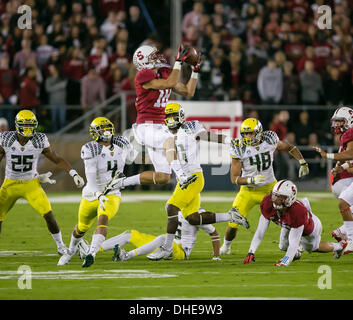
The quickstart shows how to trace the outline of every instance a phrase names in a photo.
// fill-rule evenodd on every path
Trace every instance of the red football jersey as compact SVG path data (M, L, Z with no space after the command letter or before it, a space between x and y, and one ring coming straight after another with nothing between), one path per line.
M309 235L313 232L314 228L314 222L311 214L303 204L299 201L295 201L293 205L286 211L281 215L278 214L276 209L272 206L271 195L267 195L262 201L260 205L261 212L263 216L267 219L272 221L277 224L284 227L291 228L297 228L304 225L303 236Z
M171 93L171 89L158 90L148 89L144 89L142 85L152 80L157 79L167 79L172 71L171 67L161 67L156 72L151 69L143 69L139 71L136 75L135 80L135 87L137 96L135 106L136 104L137 116L136 123L143 123L147 122L160 123L164 123L165 116L164 109L169 99Z
M353 141L353 128L350 128L343 133L340 138L340 145L339 152L342 152L346 150L348 142ZM350 173L346 170L343 171L343 172L335 176L335 177L333 180L332 184L336 183L337 181L341 179L353 177L353 174ZM338 162L340 165L344 163L345 162Z

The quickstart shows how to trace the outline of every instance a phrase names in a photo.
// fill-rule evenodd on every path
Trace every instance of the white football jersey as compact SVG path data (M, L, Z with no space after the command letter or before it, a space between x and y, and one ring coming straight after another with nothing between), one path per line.
M22 146L17 139L16 131L6 131L1 133L0 134L0 145L5 151L6 162L5 177L9 179L18 180L30 180L35 179L38 175L37 166L40 155L44 149L50 147L50 145L47 136L43 133L34 133L32 138L28 140L26 144Z
M177 150L178 158L184 170L191 173L202 172L202 169L200 163L200 141L196 139L197 135L202 132L206 130L199 121L187 121L178 129L177 133L174 134L175 138L175 142Z
M86 178L87 178L89 172L95 172L96 180L96 184L99 190L93 190L89 183L86 184L82 191L82 195L86 200L91 201L95 200L96 198L94 194L96 191L103 192L106 186L113 178L117 171L123 172L124 167L126 163L131 164L136 157L138 153L133 147L129 140L122 136L116 136L118 137L113 137L111 145L105 146L95 141L89 142L82 146L81 151L81 157L84 161L85 166ZM112 190L107 194L115 194L113 195L121 196L120 190Z
M180 242L185 253L185 259L188 259L197 239L197 234L199 229L203 229L206 233L211 234L215 231L215 227L211 224L201 225L196 226L192 225L185 219L180 210L178 216L178 226L174 240L178 245ZM203 212L206 210L200 209L199 212Z
M231 149L230 153L232 158L240 160L242 163L242 172L241 177L251 177L257 175L261 175L265 176L265 181L258 185L253 187L260 187L272 183L275 179L273 167L274 152L275 152L279 139L276 133L272 131L263 131L262 138L258 146L246 146L242 144L241 139L233 139L231 145Z

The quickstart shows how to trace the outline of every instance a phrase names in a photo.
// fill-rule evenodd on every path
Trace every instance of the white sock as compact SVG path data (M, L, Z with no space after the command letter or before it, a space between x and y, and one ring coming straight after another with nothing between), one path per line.
M347 236L349 239L353 239L353 221L344 221L344 228L347 234Z
M231 215L228 213L216 213L215 216L216 220L216 224L218 222L223 222L230 221L231 219Z
M175 237L175 234L173 234L167 233L166 235L165 244L164 242L163 247L167 250L171 250L173 245L173 241Z
M125 187L133 185L138 185L142 184L140 182L140 174L132 176L131 176L124 179L123 184L124 188Z
M63 243L61 231L57 232L59 233L51 234L58 247L60 246L64 246L65 244Z
M229 241L224 238L224 242L223 245L227 246L225 247L230 247L233 241L234 240Z
M75 253L77 251L78 245L82 238L75 238L72 234L71 237L69 248L70 252Z
M159 248L165 241L165 236L161 235L162 236L159 236L150 242L135 249L128 252L128 257L131 258L133 257L151 253L152 252Z
M104 241L105 240L105 236L101 234L93 234L92 239L91 245L90 247L89 254L95 255L98 251L100 247Z
M131 237L131 233L129 232L125 232L123 233L118 235L114 237L110 238L106 240L102 243L102 247L103 251L110 250L114 249L114 248L118 243L120 247L121 247L128 243L130 241Z

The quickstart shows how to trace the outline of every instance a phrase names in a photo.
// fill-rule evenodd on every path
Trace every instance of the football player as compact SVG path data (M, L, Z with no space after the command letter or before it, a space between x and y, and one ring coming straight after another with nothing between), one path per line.
M141 233L136 230L128 230L120 234L104 241L101 247L101 251L114 250L113 261L123 261L142 255L148 254L159 248L165 242L165 235L161 235L157 237L152 235ZM182 215L180 211L178 214L178 227L175 238L173 242L173 254L172 259L177 260L189 259L190 254L197 240L197 232L201 229L210 235L213 249L213 253L212 260L221 260L219 255L220 243L220 237L214 226L210 224L206 225L194 226L187 222ZM88 248L88 244L82 246L80 242L79 248L80 252L80 257L84 258ZM128 243L132 244L136 248L128 252L121 248ZM203 212L204 210L200 208L199 212Z
M96 253L105 239L109 222L116 214L119 208L121 200L121 194L119 188L108 188L123 169L126 163L132 163L138 153L124 136L114 136L114 125L110 120L104 117L97 117L91 122L89 130L92 140L81 147L81 157L84 162L87 183L83 189L78 215L78 223L74 228L71 237L70 246L63 256L58 260L58 265L66 265L77 252L79 243L96 218L97 220L97 226L92 237L90 250L81 267L88 267L94 263Z
M324 158L338 161L336 166L333 170L334 177L332 190L338 198L338 205L343 221L343 226L333 231L332 234L339 242L342 239L348 239L348 244L344 251L344 255L353 252L353 216L351 207L353 206L353 185L351 164L344 161L353 160L353 109L346 107L339 107L334 113L331 119L331 127L333 132L340 135L340 147L338 153L327 153L319 147L313 147Z
M322 224L318 217L311 211L310 204L307 198L297 201L297 188L294 183L288 180L282 180L276 183L270 195L267 195L262 201L260 206L261 212L257 229L253 237L248 253L243 262L244 264L248 264L255 260L255 253L260 244L269 225L270 221L274 222L282 227L280 236L279 249L286 252L284 257L277 262L274 266L288 266L294 260L300 259L302 251L313 252L332 252L336 259L340 258L347 243L345 239L338 243L325 242L321 241Z
M241 137L233 140L231 146L231 156L232 160L230 174L231 182L241 187L232 205L241 213L245 218L254 206L260 204L263 198L270 193L273 187L277 183L274 173L273 167L274 151L288 151L300 164L299 177L303 177L309 173L309 168L301 153L295 146L283 141L280 141L276 133L272 131L264 131L261 122L254 118L248 118L243 121L240 128ZM229 223L226 230L223 244L221 248L221 254L230 254L231 250L231 245L237 233L238 226L233 223Z
M29 110L23 110L18 112L15 118L16 131L7 131L0 133L0 161L5 157L6 161L5 178L0 190L0 231L3 222L6 216L18 199L23 198L43 217L46 222L48 229L56 243L59 254L64 254L66 247L63 242L59 225L54 215L49 201L46 194L40 184L40 179L42 183L49 182L54 180L49 179L51 173L44 174L39 176L37 170L38 161L41 154L57 165L61 169L65 171L71 175L77 187L83 187L84 181L65 159L57 155L50 145L47 136L43 133L36 132L38 122L34 113Z
M224 213L202 212L198 212L201 200L200 194L204 186L204 177L200 162L199 146L200 140L210 141L218 143L230 144L231 138L224 135L219 135L206 131L199 121L185 121L185 116L184 111L181 105L177 103L167 103L165 110L165 123L174 137L179 159L184 171L191 175L198 177L196 181L191 184L185 189L181 188L180 182L178 182L170 199L168 200L166 209L168 218L167 231L165 242L157 251L147 256L151 260L169 259L173 254L172 250L173 242L177 228L178 222L178 212L181 211L185 219L192 225L212 224L212 223L229 221L240 224L247 228L248 224L247 220L233 208L229 211Z
M138 71L135 77L137 119L133 127L134 136L137 142L147 147L149 157L154 167L155 171L147 171L141 174L129 177L125 182L125 186L141 184L166 184L170 179L172 169L175 173L182 188L185 188L197 178L196 176L189 176L184 172L177 158L174 140L164 123L164 109L169 99L171 92L190 98L194 95L197 83L198 73L201 63L200 55L198 58L198 62L195 66L191 66L192 70L189 81L185 84L179 81L181 67L183 62L188 58L189 54L187 50L183 45L179 46L178 53L173 69L167 64L165 58L158 52L157 48L147 45L143 45L136 50L133 56L133 62Z

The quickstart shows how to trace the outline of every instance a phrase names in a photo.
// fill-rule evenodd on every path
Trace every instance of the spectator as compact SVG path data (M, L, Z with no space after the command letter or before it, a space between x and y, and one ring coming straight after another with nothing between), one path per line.
M48 92L49 102L51 109L51 116L52 132L56 132L62 128L66 125L66 95L67 79L64 78L60 69L57 65L51 64L49 66L50 76L46 79L45 84L46 91Z
M132 61L131 55L127 53L127 43L123 41L118 41L116 47L116 52L111 55L109 59L110 64L115 64L116 66L120 66L123 70L126 75Z
M285 52L290 61L294 64L295 68L296 67L298 63L300 58L304 55L305 50L305 46L302 41L300 33L296 32L292 33L290 38L290 42L285 45Z
M305 50L305 55L300 58L297 65L297 71L299 75L304 69L305 63L308 60L313 62L314 64L314 68L318 73L320 70L320 65L318 60L315 56L315 51L313 47L312 46L308 46Z
M112 11L110 11L107 18L100 27L100 32L107 40L109 42L113 39L117 31L118 25L117 16L116 12Z
M138 46L146 39L149 32L149 28L141 14L140 10L138 6L131 6L129 9L129 13L127 23L126 22L127 29L129 33L129 44L133 50L137 49Z
M309 122L309 113L306 111L302 111L299 115L299 121L294 124L296 125L293 125L293 131L295 134L297 143L304 146L308 145L308 140L309 134L314 130Z
M91 53L88 57L88 67L95 67L97 71L98 74L102 76L106 73L109 67L109 59L108 55L104 50L104 43L102 37L98 38L94 41L94 46L91 52Z
M111 12L117 12L125 10L125 0L98 0L99 4L100 16L103 18L107 17L110 11ZM93 0L93 4L95 2L97 2Z
M199 33L200 37L202 33L201 25L202 27L202 21L201 23L203 10L203 5L201 1L196 1L193 6L193 10L187 13L184 17L182 23L182 31L185 35L190 25L192 25L196 27Z
M310 172L309 177L314 179L319 177L320 173L321 159L319 154L313 150L313 147L319 147L318 135L314 132L313 132L309 134L308 140L308 144L310 148L311 149L303 153L303 157L304 155L305 159L310 159L309 166Z
M190 25L187 29L186 33L182 36L182 40L183 44L191 45L192 46L196 46L199 39L199 33L197 27L193 25ZM215 32L211 33L214 34ZM211 38L212 40L212 37Z
M0 118L0 132L9 131L9 127L8 120L5 118Z
M40 38L40 44L37 48L36 50L37 62L39 69L42 69L51 55L53 54L54 50L53 46L49 45L47 36L44 33Z
M231 85L231 74L230 70L231 70L228 60L224 59L222 55L216 52L212 59L211 78L211 82L213 89L212 95L214 99L219 100L225 100L225 96Z
M89 70L87 75L83 77L81 84L81 105L84 112L88 111L97 105L105 101L106 97L104 80L102 78L96 71L96 69L93 65ZM90 118L87 117L85 120L85 127L88 127L90 123ZM95 113L96 118L101 115L101 110L97 110Z
M31 109L36 109L40 106L39 93L39 89L35 80L36 76L36 72L35 68L31 67L27 67L25 71L24 76L22 80L20 85L19 98L19 103L22 108Z
M232 12L229 17L229 21L225 25L228 32L233 38L240 37L242 37L246 29L246 25L245 21L240 18L237 14L236 12Z
M116 68L112 70L112 75L108 82L109 88L108 95L109 97L113 95L121 92L124 79L124 72L121 68L117 67Z
M303 104L312 105L316 105L320 103L320 99L323 93L322 79L319 73L314 70L314 63L308 59L305 63L304 70L300 74L301 93L301 97Z
M283 77L281 69L277 67L276 63L273 59L269 59L266 66L261 69L258 78L257 84L260 97L263 104L278 104L281 98L283 86Z
M283 66L284 66L283 71L283 86L282 103L286 105L295 105L299 104L299 98L300 86L299 77L295 74L293 73L293 69L294 67L292 62L288 61L286 61Z
M344 84L342 78L340 78L340 72L338 68L336 67L331 67L330 70L329 74L329 78L325 83L325 96L327 105L330 106L344 104Z
M13 67L14 71L18 74L23 74L25 70L28 59L36 59L36 53L32 51L31 46L31 41L27 39L23 39L21 43L22 49L22 50L16 53L14 57L13 63Z

